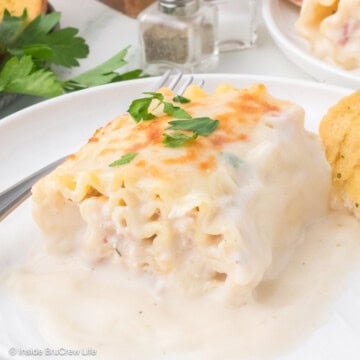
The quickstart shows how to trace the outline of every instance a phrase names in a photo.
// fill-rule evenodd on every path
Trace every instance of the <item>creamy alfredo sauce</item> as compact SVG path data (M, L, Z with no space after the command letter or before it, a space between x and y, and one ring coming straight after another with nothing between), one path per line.
M204 297L185 295L177 289L157 283L152 279L129 274L113 265L97 265L93 268L76 257L56 257L45 253L37 255L30 264L12 273L6 281L6 285L29 307L38 320L45 338L52 344L60 346L92 347L98 351L97 359L255 359L271 358L287 352L300 345L308 335L322 324L331 312L332 305L346 284L346 279L360 261L360 225L355 219L343 214L332 213L327 217L308 228L303 242L297 249L289 265L275 280L264 282L255 290L253 300L240 307L226 306L208 296Z

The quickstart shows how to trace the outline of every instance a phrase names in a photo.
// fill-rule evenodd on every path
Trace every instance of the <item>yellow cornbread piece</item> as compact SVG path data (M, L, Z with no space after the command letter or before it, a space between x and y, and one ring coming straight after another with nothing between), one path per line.
M29 22L33 20L37 16L41 13L45 13L47 8L48 2L47 0L0 0L0 21L2 20L3 16L5 10L8 10L12 15L17 16L21 16L24 10L27 9L28 19Z
M332 168L332 177L334 204L337 205L341 203L352 212L360 219L360 90L344 98L337 104L331 108L322 120L320 127L320 135L324 145L327 158Z

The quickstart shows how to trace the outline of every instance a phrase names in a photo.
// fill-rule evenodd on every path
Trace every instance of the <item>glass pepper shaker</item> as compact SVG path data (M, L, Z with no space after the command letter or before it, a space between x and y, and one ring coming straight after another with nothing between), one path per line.
M151 5L139 14L138 18L140 29L140 39L142 51L142 60L145 71L153 75L162 73L169 68L177 68L185 72L204 72L216 67L218 62L217 19L217 7L210 4L203 4L198 0L156 0L158 1Z

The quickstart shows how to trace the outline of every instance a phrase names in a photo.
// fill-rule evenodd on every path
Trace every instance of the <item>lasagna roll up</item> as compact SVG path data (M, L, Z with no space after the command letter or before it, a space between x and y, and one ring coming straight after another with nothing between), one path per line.
M301 238L303 227L326 211L330 182L329 170L318 138L304 129L304 111L298 105L271 97L264 85L260 84L244 89L238 89L223 84L211 95L195 86L189 87L184 95L190 102L179 105L194 118L207 117L218 120L218 128L207 136L199 136L179 147L168 147L164 142L164 136L173 117L163 112L162 106L153 106L157 118L136 123L129 113L115 119L95 133L88 143L50 174L38 182L33 189L33 214L38 224L48 236L50 245L56 249L79 250L94 260L112 259L131 271L148 272L159 278L180 279L184 287L218 293L234 302L243 299L262 279L274 276L282 267ZM127 154L134 154L132 160L118 166L108 165ZM169 89L159 89L170 104L175 96Z

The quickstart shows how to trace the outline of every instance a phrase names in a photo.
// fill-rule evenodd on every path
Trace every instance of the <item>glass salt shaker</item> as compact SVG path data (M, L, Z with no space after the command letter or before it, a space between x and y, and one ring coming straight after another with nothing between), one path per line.
M162 73L169 68L177 68L184 72L204 72L216 67L218 62L217 19L217 7L211 4L200 3L200 0L158 0L139 14L138 18L140 29L140 39L142 51L142 60L145 71L153 75Z
M219 19L219 30L218 34L219 40L219 46L220 52L222 52L247 49L255 45L257 38L256 26L257 0L202 0L207 4L211 4L218 7Z

